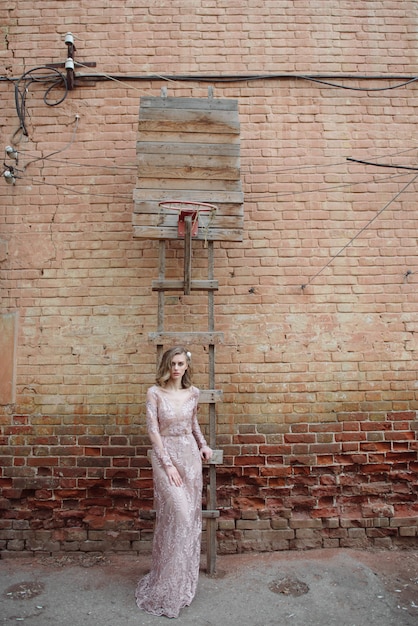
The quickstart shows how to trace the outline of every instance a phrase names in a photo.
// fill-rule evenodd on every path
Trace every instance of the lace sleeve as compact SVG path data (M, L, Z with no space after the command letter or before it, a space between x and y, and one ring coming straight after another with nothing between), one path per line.
M196 387L196 391L195 406L193 411L192 422L192 432L195 439L198 445L199 449L207 445L206 439L204 437L199 425L197 417L197 413L199 396L199 391Z
M154 453L161 465L165 468L172 466L173 464L170 457L162 443L161 438L158 420L158 411L157 396L150 388L147 393L146 406L146 417L148 433L152 443Z

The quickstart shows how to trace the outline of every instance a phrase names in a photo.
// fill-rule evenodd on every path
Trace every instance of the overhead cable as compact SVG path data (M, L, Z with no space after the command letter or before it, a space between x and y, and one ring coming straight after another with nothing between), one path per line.
M378 167L390 168L401 169L412 171L418 171L418 167L398 165L396 164L384 164L356 159L347 157L347 161Z
M370 226L401 194L403 194L410 185L413 184L418 177L417 173L411 180L407 182L397 194L381 209L378 212L364 227L362 227L358 233L334 255L333 255L325 265L309 279L307 283L301 285L301 289L302 291L310 284L338 257Z

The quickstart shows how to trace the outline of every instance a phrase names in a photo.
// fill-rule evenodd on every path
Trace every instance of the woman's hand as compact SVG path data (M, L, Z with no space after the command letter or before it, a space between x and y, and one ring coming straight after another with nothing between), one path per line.
M200 450L200 452L202 460L208 461L212 458L213 454L213 452L211 448L207 446L203 446Z
M170 484L180 487L184 484L181 477L178 471L174 466L169 466L166 470Z

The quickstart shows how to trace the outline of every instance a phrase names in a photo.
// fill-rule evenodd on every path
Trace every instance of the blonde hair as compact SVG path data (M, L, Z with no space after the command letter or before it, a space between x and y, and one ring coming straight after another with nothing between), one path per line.
M187 366L188 366L182 378L181 385L182 383L182 388L188 388L192 385L191 354L187 349L182 346L174 346L163 353L157 369L156 380L157 385L164 387L170 378L171 370L171 365L173 357L179 355L184 354L186 359Z

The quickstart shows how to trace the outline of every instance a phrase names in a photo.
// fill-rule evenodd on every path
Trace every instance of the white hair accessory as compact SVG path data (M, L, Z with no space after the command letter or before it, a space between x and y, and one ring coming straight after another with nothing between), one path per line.
M187 350L186 355L189 360L191 360L191 353L192 352L188 351Z

